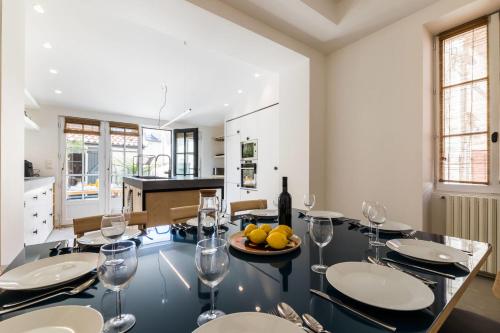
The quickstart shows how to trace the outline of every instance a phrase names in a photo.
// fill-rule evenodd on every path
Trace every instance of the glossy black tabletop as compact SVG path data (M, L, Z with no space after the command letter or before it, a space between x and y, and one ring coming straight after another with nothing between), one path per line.
M368 323L354 315L310 293L309 288L322 290L341 299L348 304L397 327L397 332L424 332L431 331L435 322L454 297L458 297L477 271L478 267L490 250L489 244L417 232L418 239L426 239L464 249L473 250L467 265L472 274L454 266L440 266L436 269L456 275L455 280L414 271L439 283L434 289L435 303L425 310L405 312L382 310L359 303L341 294L332 287L324 277L311 271L310 266L318 262L318 248L310 239L306 231L306 222L298 217L299 211L293 211L293 229L304 240L299 250L289 254L272 257L260 257L241 253L230 248L230 272L216 289L216 308L228 313L251 311L267 312L279 302L287 302L300 313L310 313L332 332L378 332L384 330ZM129 287L124 292L124 311L135 315L138 321L130 332L150 333L155 332L191 332L197 327L196 320L200 313L210 308L210 290L198 279L194 263L195 234L174 232L167 226L148 229L148 235L140 237L138 270ZM341 262L366 260L367 256L377 256L376 250L368 246L368 237L346 219L334 222L334 236L323 252L325 264L330 265ZM73 304L78 305L89 305L102 313L105 320L115 315L115 294L105 288L99 282L78 297L64 298L35 307L2 316L2 320L27 311L49 306ZM49 249L53 244L27 246L7 269L11 269L24 263L49 256ZM0 291L0 305L32 295L32 293ZM379 249L378 255L391 257L401 260L406 260L385 247ZM236 220L223 237L227 238L241 228L241 220ZM392 237L400 238L401 234Z

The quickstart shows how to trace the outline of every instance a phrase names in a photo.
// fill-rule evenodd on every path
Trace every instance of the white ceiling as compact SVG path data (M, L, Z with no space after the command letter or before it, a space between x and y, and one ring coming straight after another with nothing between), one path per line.
M156 119L163 100L162 83L168 85L167 106L162 115L163 120L171 119L189 107L193 111L181 121L197 125L212 125L221 124L226 114L241 106L251 96L257 96L271 84L278 84L278 78L274 70L285 63L296 61L298 57L295 53L182 0L26 0L26 73L27 89L40 104L63 106L72 108L122 114ZM46 12L41 14L33 10L33 3L40 3ZM253 57L248 48L262 49L258 56ZM50 41L53 49L46 49L41 45ZM52 68L59 70L57 76L48 72ZM254 57L258 67L249 63ZM55 89L62 90L61 94L54 94ZM254 73L259 73L261 77L255 78ZM240 88L244 93L238 94Z
M272 27L313 47L327 53L346 45L398 20L437 1L438 0L219 0L267 24Z

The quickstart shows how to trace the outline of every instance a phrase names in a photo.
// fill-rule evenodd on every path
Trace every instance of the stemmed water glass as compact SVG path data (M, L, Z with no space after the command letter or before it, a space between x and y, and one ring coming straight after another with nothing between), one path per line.
M309 221L310 219L307 215L312 209L314 207L316 198L315 199L315 194L305 194L303 198L303 203L307 210L306 216L305 216L304 220Z
M113 291L117 292L117 316L110 319L104 324L103 332L110 333L120 333L125 332L134 326L136 320L134 315L130 314L122 314L121 301L121 290L127 287L132 278L135 274L138 266L138 261L135 242L130 241L120 241L115 243L103 245L100 249L97 268L97 274L99 279L105 287Z
M362 211L363 215L369 222L369 232L365 232L364 235L371 237L375 236L375 235L372 231L372 223L369 221L368 216L368 211L372 204L374 204L374 202L365 200L362 204Z
M323 264L322 250L331 240L333 236L333 227L332 220L328 218L315 217L311 217L309 224L309 230L310 236L313 241L319 248L319 263L311 266L312 271L321 274L325 274L328 267Z
M124 234L126 229L127 223L123 213L119 212L112 211L111 213L103 216L101 220L101 230L102 236L110 242L114 242L120 239L120 237Z
M382 204L378 202L377 202L373 204L372 204L368 210L368 218L370 222L376 225L376 239L374 240L370 240L369 244L373 246L385 246L385 243L379 241L379 228L386 220L386 207Z
M196 248L195 259L195 263L199 279L212 290L210 291L211 299L211 309L200 314L197 320L197 324L200 326L207 322L222 316L226 314L223 312L215 309L214 289L225 277L229 271L229 257L226 240L218 238L212 238L199 241Z

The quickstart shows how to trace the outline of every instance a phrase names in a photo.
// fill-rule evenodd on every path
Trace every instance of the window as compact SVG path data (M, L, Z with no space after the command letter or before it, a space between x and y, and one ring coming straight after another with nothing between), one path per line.
M65 121L64 134L65 132L66 158L65 168L66 200L73 200L97 199L99 196L99 162L98 158L99 150L99 140L100 130L99 121L84 119L67 117Z
M198 130L196 127L191 129L178 129L174 130L174 138L175 142L174 147L174 169L176 175L187 175L198 176Z
M131 176L136 174L134 163L134 156L137 156L139 145L139 129L138 125L125 123L109 122L110 131L111 153L111 197L112 199L116 198L121 199L122 193L122 182L124 176Z
M488 58L488 18L481 18L439 35L439 50L440 64L439 68L440 108L440 160L439 181L447 183L488 184L490 171L489 130L489 118L488 101L489 97Z
M142 175L154 175L155 171L155 157L159 155L159 156L156 160L156 176L166 177L168 172L172 170L172 132L168 130L149 128L142 128L142 155L143 153L142 159L139 164L142 164L142 169L141 171Z

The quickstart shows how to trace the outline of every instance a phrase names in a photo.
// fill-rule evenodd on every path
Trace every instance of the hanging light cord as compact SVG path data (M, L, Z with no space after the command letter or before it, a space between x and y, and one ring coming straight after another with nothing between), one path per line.
M158 115L158 127L162 126L161 125L161 120L160 118L162 110L164 109L166 105L167 91L168 90L166 85L165 84L162 88L164 91L164 97L162 106L160 108Z

